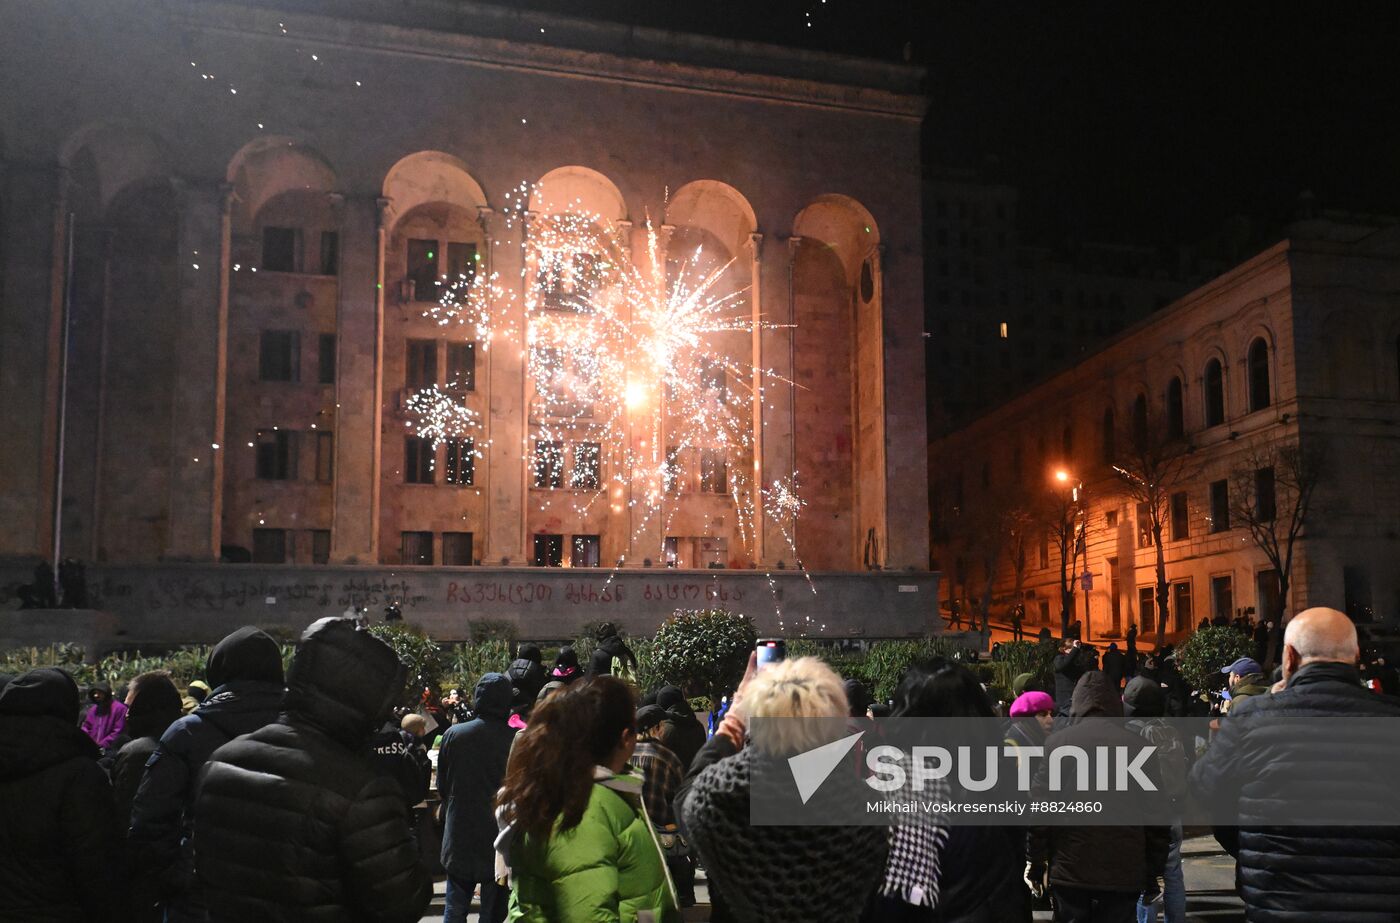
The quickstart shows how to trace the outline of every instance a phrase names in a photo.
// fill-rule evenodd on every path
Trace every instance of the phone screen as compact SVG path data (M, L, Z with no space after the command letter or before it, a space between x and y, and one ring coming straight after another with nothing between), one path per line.
M759 639L756 644L757 658L757 668L761 670L770 664L780 662L786 658L786 642L782 639Z

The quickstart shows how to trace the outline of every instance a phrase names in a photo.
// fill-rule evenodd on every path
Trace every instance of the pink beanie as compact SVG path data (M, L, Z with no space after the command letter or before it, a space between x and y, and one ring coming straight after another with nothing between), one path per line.
M1038 691L1030 691L1022 694L1012 703L1009 714L1012 718L1030 716L1041 713L1053 712L1055 707L1053 699L1048 694Z

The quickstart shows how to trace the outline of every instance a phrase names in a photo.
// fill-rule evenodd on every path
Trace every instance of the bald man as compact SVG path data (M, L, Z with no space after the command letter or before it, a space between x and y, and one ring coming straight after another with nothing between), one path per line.
M1290 718L1369 717L1400 718L1400 701L1363 688L1358 667L1359 649L1355 626L1343 612L1316 607L1297 614L1285 627L1283 657L1284 687L1273 694L1253 696L1238 705L1190 776L1190 786L1204 801L1237 805L1239 821L1238 836L1216 835L1237 860L1237 883L1250 921L1307 921L1311 923L1370 923L1396 919L1400 903L1400 827L1269 826L1287 821L1276 801L1281 783L1291 791L1305 791L1315 808L1363 817L1367 806L1379 803L1393 782L1394 765L1372 766L1343 740L1327 741L1314 720L1301 730Z

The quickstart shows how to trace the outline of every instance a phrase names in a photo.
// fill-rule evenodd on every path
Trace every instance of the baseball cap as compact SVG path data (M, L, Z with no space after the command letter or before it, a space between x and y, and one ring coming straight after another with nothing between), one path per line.
M1241 657L1231 664L1221 669L1219 673L1224 674L1246 675L1256 673L1263 673L1262 668L1257 661L1249 657Z

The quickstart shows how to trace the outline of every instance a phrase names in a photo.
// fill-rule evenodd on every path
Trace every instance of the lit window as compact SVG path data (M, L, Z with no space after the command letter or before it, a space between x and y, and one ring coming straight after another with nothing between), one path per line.
M1001 322L999 326L999 334L1001 339L1007 339L1009 334L1008 326L1008 322Z

